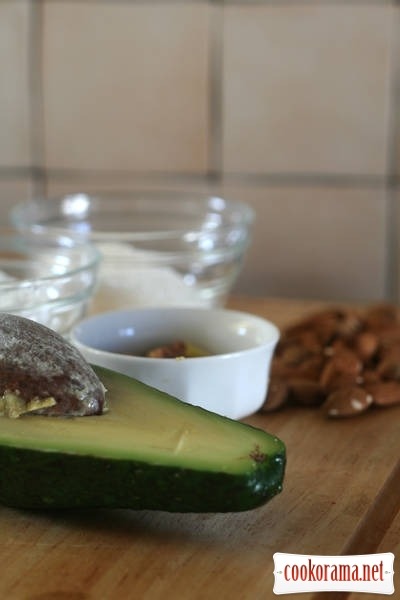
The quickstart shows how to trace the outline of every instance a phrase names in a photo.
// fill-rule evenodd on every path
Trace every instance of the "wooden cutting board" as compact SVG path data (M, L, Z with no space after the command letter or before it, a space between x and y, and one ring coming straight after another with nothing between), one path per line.
M207 600L220 599L267 600L274 597L273 554L279 552L306 554L359 554L383 551L400 552L398 539L400 500L400 408L371 411L355 420L327 421L316 409L292 409L269 415L257 414L246 421L278 435L287 445L288 464L283 492L263 508L239 514L188 515L141 511L127 511L29 512L0 507L0 600L153 600L170 599ZM309 302L235 299L230 306L265 316L281 326L323 305ZM325 595L297 594L289 597L301 600L334 597ZM367 596L353 594L351 600L363 600Z

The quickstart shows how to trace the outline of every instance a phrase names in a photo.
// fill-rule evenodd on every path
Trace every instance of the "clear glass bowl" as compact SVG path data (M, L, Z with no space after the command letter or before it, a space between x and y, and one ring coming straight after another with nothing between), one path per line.
M68 333L72 326L86 314L86 310L95 288L100 255L96 248L91 244L64 236L35 234L19 234L8 231L0 231L0 311L20 315L41 323L63 334Z
M11 220L14 226L24 231L59 233L82 237L95 243L103 256L99 287L96 297L99 307L106 309L123 306L176 305L207 306L222 305L235 282L242 266L243 259L251 238L251 227L254 217L252 209L244 203L230 201L220 197L181 192L130 192L94 196L81 193L53 199L38 199L15 206L11 213Z

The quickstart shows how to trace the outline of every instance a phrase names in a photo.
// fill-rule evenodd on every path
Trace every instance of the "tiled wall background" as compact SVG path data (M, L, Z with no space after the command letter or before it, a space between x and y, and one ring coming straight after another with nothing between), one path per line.
M12 203L37 194L55 195L66 192L150 187L187 188L222 193L250 203L257 212L254 240L235 291L247 294L357 300L399 299L398 257L400 182L400 2L381 0L180 1L156 0L0 0L0 216L5 224Z

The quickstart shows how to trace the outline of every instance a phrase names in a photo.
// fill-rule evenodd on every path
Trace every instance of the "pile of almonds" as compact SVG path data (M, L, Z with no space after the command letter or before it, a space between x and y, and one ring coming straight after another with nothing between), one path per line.
M261 411L268 412L290 405L319 406L326 417L348 417L361 414L373 406L385 407L400 404L400 311L390 303L371 306L362 311L338 308L331 308L312 314L284 330L279 341L271 366L271 376L267 398Z

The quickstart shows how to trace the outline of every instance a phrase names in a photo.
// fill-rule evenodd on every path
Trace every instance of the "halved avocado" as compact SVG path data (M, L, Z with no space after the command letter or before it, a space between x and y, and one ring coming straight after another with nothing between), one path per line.
M128 377L100 367L93 367L107 389L109 411L102 415L79 417L57 417L25 415L15 419L0 417L0 502L10 506L25 508L91 508L95 507L149 509L184 512L224 512L249 510L261 505L281 491L285 465L285 446L279 439L259 429L217 415L197 407L193 407Z

